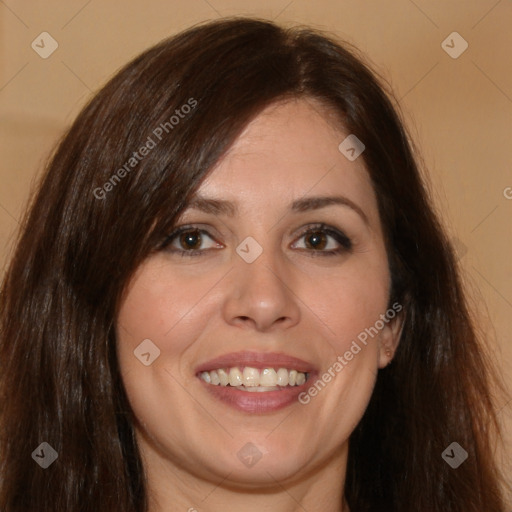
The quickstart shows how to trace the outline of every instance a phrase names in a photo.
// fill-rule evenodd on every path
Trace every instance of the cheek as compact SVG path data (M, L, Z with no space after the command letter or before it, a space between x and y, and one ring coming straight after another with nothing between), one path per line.
M158 444L172 447L178 454L190 429L189 422L197 414L196 423L200 424L201 410L197 411L194 402L187 391L186 384L190 378L188 361L196 341L208 327L208 321L212 316L215 305L208 292L220 279L215 276L189 277L170 271L168 266L150 262L140 268L131 284L120 309L117 324L117 351L121 374L128 399L138 421L147 435ZM169 411L180 411L183 413L170 415ZM194 438L187 444L192 445L196 442ZM140 357L148 352L150 357Z
M208 316L197 312L209 306L205 297L205 293L214 286L218 279L215 275L192 276L180 275L169 271L165 264L156 264L149 262L138 273L132 283L120 310L118 318L118 348L121 357L123 352L131 352L145 339L151 339L159 348L163 357L174 355L186 349L203 329Z
M216 296L216 285L222 283L222 273L215 271L194 275L189 271L176 272L164 261L162 255L144 263L134 277L120 309L117 321L117 352L121 374L129 400L138 420L147 425L157 426L161 420L162 404L168 404L169 410L184 411L192 404L184 385L190 380L190 366L194 359L197 341L203 333L208 332L219 306ZM183 416L178 415L172 420L176 423L186 422L187 414ZM172 434L165 433L165 437Z
M306 408L310 407L314 413L317 423L323 425L322 436L334 439L348 439L364 413L373 391L378 370L378 341L381 330L374 328L381 315L387 311L389 287L388 273L385 266L372 268L368 266L352 267L349 272L348 264L344 272L340 272L336 279L326 279L320 289L318 280L302 292L308 297L307 304L317 318L316 323L324 333L323 365L317 378L299 399Z
M386 312L388 304L390 284L389 272L385 263L377 263L373 265L369 262L355 259L329 274L317 275L303 282L300 293L307 310L311 310L319 320L318 324L325 327L324 331L335 347L337 354L342 353L349 349L351 340L356 339L359 334L374 326L382 314Z

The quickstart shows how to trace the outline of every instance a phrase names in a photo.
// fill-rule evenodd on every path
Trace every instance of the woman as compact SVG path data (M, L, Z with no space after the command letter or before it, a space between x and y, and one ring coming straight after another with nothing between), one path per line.
M375 77L348 48L308 29L284 30L269 22L233 18L195 27L157 45L126 66L86 106L55 152L28 214L2 290L0 345L2 413L0 509L6 512L30 511L309 510L366 512L505 511L499 474L493 459L496 422L491 395L493 374L483 355L464 300L453 253L430 204L401 121Z

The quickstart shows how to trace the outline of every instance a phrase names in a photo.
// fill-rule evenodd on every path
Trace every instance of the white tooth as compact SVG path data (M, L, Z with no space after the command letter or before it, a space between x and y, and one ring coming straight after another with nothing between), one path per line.
M243 371L243 384L246 386L258 386L260 382L260 373L258 369L250 367L245 367Z
M261 371L260 378L260 383L259 381L260 386L276 386L277 382L277 375L276 371L272 368L266 368Z
M220 380L217 371L213 370L209 372L211 380L211 384L215 385L219 385L220 384Z
M225 386L227 386L229 383L229 376L225 369L218 369L217 371L220 381L220 385Z
M230 369L229 376L229 384L232 386L239 386L243 384L243 377L242 373L239 369L238 367L235 367Z
M277 372L277 385L280 386L287 386L289 382L288 374L288 370L284 368L279 368Z
M300 372L297 373L296 381L296 385L300 385L304 384L306 380L305 375L304 373Z
M260 371L256 368L247 366L241 371L239 367L228 368L220 368L209 372L205 371L201 372L200 377L204 381L213 385L220 385L225 386L229 385L247 390L252 391L269 391L283 387L288 385L292 386L305 384L306 378L306 373L293 370L289 370L285 368L279 368L277 371L273 368L266 368Z

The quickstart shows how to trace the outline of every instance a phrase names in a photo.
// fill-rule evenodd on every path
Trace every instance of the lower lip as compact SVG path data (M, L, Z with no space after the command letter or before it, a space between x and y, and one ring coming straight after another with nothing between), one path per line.
M298 395L306 390L310 385L310 381L314 375L310 373L308 379L304 384L297 386L283 388L282 390L259 392L252 392L239 390L234 387L228 386L212 385L199 378L206 390L216 398L235 409L245 412L252 413L260 413L273 412L284 408L298 402Z

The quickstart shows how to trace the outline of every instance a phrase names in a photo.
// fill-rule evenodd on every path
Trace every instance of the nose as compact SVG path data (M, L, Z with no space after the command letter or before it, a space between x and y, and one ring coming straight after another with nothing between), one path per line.
M290 268L276 256L265 250L258 259L251 263L247 263L236 256L235 267L229 275L229 284L223 306L223 313L225 321L231 325L246 328L251 328L262 332L293 327L300 321L299 299L294 292L294 282Z

